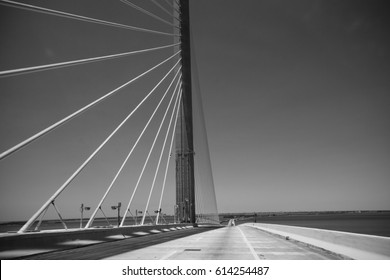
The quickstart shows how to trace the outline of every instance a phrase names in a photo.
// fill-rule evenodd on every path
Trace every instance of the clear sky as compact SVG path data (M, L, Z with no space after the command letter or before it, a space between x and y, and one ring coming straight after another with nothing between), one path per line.
M193 24L201 84L219 209L223 211L334 210L369 209L390 209L390 56L389 18L385 11L386 1L337 1L327 0L267 1L255 0L237 1L211 0L192 1Z
M390 209L390 109L390 58L389 20L386 12L386 1L372 0L328 1L322 0L191 0L191 23L204 108L217 201L220 212ZM169 68L169 66L126 90L127 94L120 94L19 152L0 162L0 220L27 219L102 141ZM1 100L0 104L1 152L20 141L106 93L171 54L171 50L118 60L0 79ZM90 24L0 6L0 70L128 51L134 49L172 43L172 37L151 35ZM93 205L98 200L129 149L129 136L134 137L134 129L142 129L143 114L127 125L122 137L118 136L71 186L58 203L61 210L74 217L81 202ZM29 3L97 18L171 32L173 28L147 17L118 1L42 1ZM131 164L119 182L115 192L107 202L108 206L119 201L126 204L128 198L122 194L132 185L140 164ZM132 1L163 17L167 16L148 1ZM146 111L151 112L153 105L146 105ZM169 199L163 207L172 208ZM141 147L147 151L149 143Z

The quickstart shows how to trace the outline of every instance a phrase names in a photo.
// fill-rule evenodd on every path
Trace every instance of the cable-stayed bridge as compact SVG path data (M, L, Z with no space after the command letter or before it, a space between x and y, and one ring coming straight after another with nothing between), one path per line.
M67 21L76 21L80 25L98 25L107 26L111 29L124 29L128 36L133 36L132 40L144 40L137 38L138 33L145 33L153 39L153 44L142 42L143 48L137 49L130 47L127 52L118 53L6 70L0 72L3 81L11 78L12 82L17 82L20 75L37 75L36 82L47 83L46 72L61 72L65 68L91 67L112 60L128 59L126 69L132 69L137 75L128 74L129 80L125 83L116 85L108 93L104 92L102 96L59 120L54 120L52 125L38 132L3 152L0 156L1 160L6 161L16 153L22 154L26 149L34 149L34 143L51 134L55 133L70 122L76 122L91 110L97 110L99 105L120 95L131 95L140 90L132 87L134 83L147 83L148 90L138 96L138 102L129 103L126 117L118 123L114 123L113 128L103 141L93 149L90 154L59 187L52 195L18 232L22 233L28 231L38 220L37 229L49 208L53 208L66 227L63 217L56 202L61 199L63 193L83 186L76 186L75 180L116 137L128 138L128 146L116 163L108 162L109 165L115 164L117 169L111 176L111 180L96 205L81 206L81 211L92 208L92 214L84 228L91 228L97 215L106 217L107 208L105 204L114 188L118 185L122 175L126 173L131 160L141 167L134 186L129 182L121 181L129 186L120 197L128 196L128 202L116 206L120 215L120 206L123 213L119 226L126 226L126 220L132 220L132 216L140 216L139 224L144 225L148 215L155 224L161 223L162 211L169 210L162 207L165 189L169 183L172 189L172 182L168 181L169 172L175 176L176 182L175 192L176 203L170 205L169 212L177 222L208 222L219 223L211 171L204 175L204 166L210 168L207 146L207 142L202 143L198 141L198 146L205 148L203 153L199 148L195 157L193 132L192 93L189 33L189 20L183 20L183 10L189 8L167 1L150 1L160 12L161 16L151 12L129 1L118 1L122 8L132 10L145 15L147 22L155 20L168 27L168 32L113 22L24 3L11 1L2 1L1 4L7 6L7 13L19 9L45 17L58 17ZM157 62L145 71L133 69L133 62L141 63L139 59L130 61L129 57L157 52L154 58ZM145 115L145 120L139 121L119 136L129 123L131 118L140 118ZM144 199L144 207L134 209L134 201ZM201 108L199 107L197 126L203 125ZM146 152L142 160L140 155L134 161L135 156L143 147ZM160 77L155 83L145 80L148 76ZM196 191L194 187L195 181L195 171L199 174ZM141 198L137 193L142 188L146 198ZM74 194L80 201L84 201L79 192ZM145 183L147 175L152 178L151 182ZM59 149L66 139L58 142ZM199 97L197 105L201 106Z
M1 0L1 10L10 26L17 26L12 34L6 33L11 41L2 58L8 67L0 70L0 81L7 108L4 113L7 120L3 151L0 156L2 172L2 190L7 196L2 203L8 219L27 220L15 233L2 237L3 251L10 252L6 257L19 257L10 250L24 243L31 250L31 236L35 247L42 246L42 251L33 251L35 258L134 258L127 252L145 248L160 251L158 258L205 258L197 252L210 250L212 258L222 257L221 247L233 258L315 258L342 258L342 256L304 248L263 232L257 227L230 227L212 231L210 225L220 225L213 181L194 49L191 42L190 19L190 4L188 0L112 1L68 1L64 3L36 3ZM184 248L165 252L152 246L162 246L151 234L162 232L162 240L172 242ZM256 245L274 243L268 254L257 252ZM99 246L58 253L59 249L95 244ZM225 247L228 241L239 249L246 248L236 253ZM54 218L57 222L55 230L46 230ZM102 242L108 240L115 240L122 243ZM177 238L187 238L182 244Z

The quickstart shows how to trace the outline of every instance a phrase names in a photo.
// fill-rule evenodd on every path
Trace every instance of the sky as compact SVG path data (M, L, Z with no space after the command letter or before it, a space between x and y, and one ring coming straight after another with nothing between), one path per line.
M385 1L235 1L192 1L193 29L199 69L218 203L219 211L283 211L389 209L390 204L389 109L390 101L389 20L385 13Z
M216 195L219 212L350 210L390 210L390 134L389 119L390 61L389 20L385 12L385 1L275 0L191 0L192 47L195 53L193 71L197 70L202 98ZM27 219L58 187L129 112L172 65L168 65L78 118L0 162L1 193L0 220ZM1 102L0 128L2 132L0 146L3 151L95 99L171 54L171 49L124 59L9 77L0 78ZM172 43L172 37L147 34L91 24L0 6L0 34L3 39L0 45L0 62L1 70L95 56ZM152 102L123 129L60 198L57 205L69 216L74 216L81 202L93 205L100 197L125 155L131 141L142 128L146 116L154 109ZM92 17L169 32L172 28L148 17L118 1L43 1L32 1L37 5ZM130 163L106 207L128 199L122 195L133 185L142 164ZM132 1L162 17L167 16L154 5L145 1ZM138 154L149 150L151 132ZM163 209L172 208L172 201L167 199ZM145 192L140 191L140 200L144 201ZM150 125L155 128L159 125L157 120ZM174 193L172 187L164 197ZM145 202L133 206L139 209ZM169 79L162 84L168 86Z

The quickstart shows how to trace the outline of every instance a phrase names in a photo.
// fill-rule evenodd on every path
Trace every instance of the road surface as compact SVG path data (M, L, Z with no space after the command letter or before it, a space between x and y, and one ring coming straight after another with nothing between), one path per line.
M243 225L237 226L226 227L194 235L132 251L112 256L105 259L140 260L159 259L182 260L241 260L266 259L275 260L279 259L286 260L294 259L307 260L330 259L342 259L338 255L301 243L284 239L249 226Z
M31 259L90 259L94 260L99 259L124 260L161 260L165 259L182 260L251 260L255 259L286 260L294 259L301 260L341 259L341 256L332 253L324 250L291 240L287 240L252 227L247 225L236 226L217 228L198 228L167 232L156 234L148 234L144 236L122 240L97 244L79 248L47 253L28 257Z

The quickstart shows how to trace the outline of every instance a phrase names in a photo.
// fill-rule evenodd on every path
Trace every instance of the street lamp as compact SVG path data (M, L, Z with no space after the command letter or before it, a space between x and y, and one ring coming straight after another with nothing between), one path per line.
M111 206L111 209L114 210L118 210L118 215L117 213L118 218L117 216L118 222L118 228L120 224L120 215L121 201L120 203L119 201L117 206Z
M178 215L178 210L179 206L178 205L174 205L174 224L176 224L178 219L177 217Z
M80 228L82 228L83 224L82 226L83 222L83 214L84 210L86 211L90 210L90 207L84 207L84 204L82 203L80 209L81 215L80 224Z
M162 211L161 207L159 210L155 210L154 212L156 215L155 223L157 226L159 216L161 215L161 209Z
M135 213L136 215L136 224L137 226L138 214L142 214L143 212L136 209Z
M158 210L153 211L157 214L155 222L156 226L157 225L159 221L159 219L162 219L167 225L167 222L164 217L164 215L166 214L162 213L162 208L161 208Z
M185 210L184 208L185 215L184 213L185 217L185 223L188 223L189 221L189 200L187 199L185 199Z

